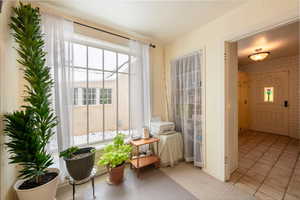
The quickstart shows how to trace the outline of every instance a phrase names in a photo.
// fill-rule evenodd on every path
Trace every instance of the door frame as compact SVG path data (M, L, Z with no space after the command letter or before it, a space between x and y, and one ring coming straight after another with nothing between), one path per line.
M237 139L238 137L238 126L236 130L231 130L230 127L235 127L234 124L235 122L229 120L229 116L233 115L236 119L238 113L231 109L231 105L239 104L237 98L231 100L231 102L227 100L227 96L229 95L230 85L234 85L229 75L239 69L233 69L226 66L225 59L225 42L236 42L242 39L256 34L262 32L270 30L292 23L299 21L299 17L294 17L287 20L275 23L270 23L263 26L265 27L250 31L246 31L238 35L232 33L225 37L221 40L221 44L223 47L223 55L221 63L223 64L224 74L224 96L223 103L222 107L224 108L224 113L223 117L224 121L223 127L224 133L224 139L223 137L224 143L223 155L224 165L224 180L227 181L230 179L232 168L237 168L230 166L230 163L238 163L238 156L231 155L232 150L231 148L237 145L238 140L230 141L230 133L232 132L237 133ZM234 153L238 153L238 151Z

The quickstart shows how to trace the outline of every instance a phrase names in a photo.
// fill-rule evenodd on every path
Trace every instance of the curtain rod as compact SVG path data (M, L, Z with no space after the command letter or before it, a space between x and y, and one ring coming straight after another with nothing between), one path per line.
M108 31L98 28L85 24L78 22L74 21L74 23L79 25L82 26L86 27L99 31L112 35L119 37L124 39L131 40L131 38L118 34ZM156 45L155 45L151 43L150 42L149 47L156 48Z

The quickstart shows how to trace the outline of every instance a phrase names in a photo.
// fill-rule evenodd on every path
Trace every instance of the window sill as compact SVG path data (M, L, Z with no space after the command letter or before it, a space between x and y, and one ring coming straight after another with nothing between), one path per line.
M93 143L86 145L78 145L76 146L83 147L93 147L97 150L95 151L99 151L101 150L107 145L113 142L113 139L110 140L102 141L101 141ZM128 143L129 142L131 138L128 135L125 139L125 143Z

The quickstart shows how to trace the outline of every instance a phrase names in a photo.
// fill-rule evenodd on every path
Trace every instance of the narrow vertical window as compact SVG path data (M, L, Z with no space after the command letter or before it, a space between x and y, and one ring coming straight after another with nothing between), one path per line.
M88 91L88 101L89 105L95 105L96 103L96 88L89 88Z
M112 104L112 89L107 89L107 104Z
M87 88L82 88L82 93L83 99L82 97L83 101L83 105L87 105Z
M273 102L274 100L274 87L264 87L264 102Z
M78 105L78 88L74 88L74 105Z

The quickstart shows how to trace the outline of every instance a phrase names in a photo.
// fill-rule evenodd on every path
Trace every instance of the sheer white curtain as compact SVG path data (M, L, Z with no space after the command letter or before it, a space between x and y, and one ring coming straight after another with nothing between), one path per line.
M72 56L71 40L73 35L73 23L62 18L54 16L48 15L42 15L42 29L44 34L45 44L45 51L47 52L46 59L46 63L51 69L53 73L53 77L55 82L54 89L54 96L53 94L55 112L59 122L56 130L57 144L58 152L59 152L73 145L72 129L72 125L73 87L73 70L71 66ZM60 168L64 174L66 172L63 160L60 158Z
M201 62L202 56L200 52L196 52L189 55L176 59L171 62L171 70L172 92L172 97L173 119L175 120L176 130L180 131L183 135L184 145L184 157L187 162L193 161L195 166L203 167L202 148L202 128L201 121L203 113L202 109L201 94Z
M129 44L131 57L130 68L129 84L130 100L130 118L131 136L133 137L142 135L144 127L149 127L151 117L150 86L150 68L149 49L149 45L143 44L137 41L133 41L131 40Z

